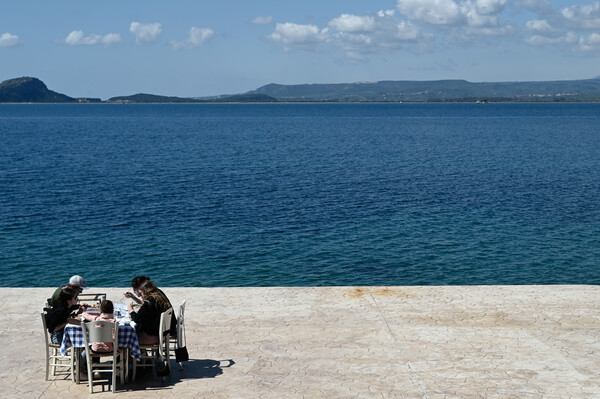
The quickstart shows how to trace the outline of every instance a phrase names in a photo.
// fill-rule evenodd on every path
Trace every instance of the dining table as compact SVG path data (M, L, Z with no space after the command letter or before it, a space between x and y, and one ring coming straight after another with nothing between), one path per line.
M119 322L118 331L118 344L120 348L125 348L129 355L139 361L141 361L142 357L141 351L135 327L135 323L128 318L129 314L119 307L115 306L115 320ZM60 347L60 351L63 356L67 356L68 348L72 346L75 350L74 352L75 378L78 384L80 381L80 354L85 345L83 337L83 330L81 325L73 324L66 324L64 331L63 340Z

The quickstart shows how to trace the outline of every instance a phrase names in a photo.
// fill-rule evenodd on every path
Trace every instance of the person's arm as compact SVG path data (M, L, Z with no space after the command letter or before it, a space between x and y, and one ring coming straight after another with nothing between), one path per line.
M141 304L143 303L143 300L132 293L128 291L123 294L126 298L129 298L136 302L136 303Z
M149 308L149 304L148 302L144 302L140 308L136 311L133 310L133 304L130 303L128 307L130 312L130 316L132 320L136 323L140 324L149 313L150 309Z
M154 301L152 297L151 297L144 301L141 307L136 311L130 312L130 318L137 324L136 330L146 331L147 332L151 331L152 327L155 317L154 317L156 306Z

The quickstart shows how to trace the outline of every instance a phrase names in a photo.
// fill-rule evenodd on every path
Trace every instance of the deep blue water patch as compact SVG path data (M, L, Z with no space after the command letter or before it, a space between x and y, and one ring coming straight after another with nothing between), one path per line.
M58 286L74 274L81 274L94 286L126 286L134 275L150 275L160 286L444 285L449 284L596 284L600 282L600 104L280 104L98 105L0 105L0 286Z

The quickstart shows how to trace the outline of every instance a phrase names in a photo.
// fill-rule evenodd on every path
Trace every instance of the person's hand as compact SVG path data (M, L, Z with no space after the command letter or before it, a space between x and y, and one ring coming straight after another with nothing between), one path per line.
M134 295L130 292L128 291L123 294L126 298L132 298L133 296Z
M128 309L130 313L134 311L133 304L131 303L128 304Z

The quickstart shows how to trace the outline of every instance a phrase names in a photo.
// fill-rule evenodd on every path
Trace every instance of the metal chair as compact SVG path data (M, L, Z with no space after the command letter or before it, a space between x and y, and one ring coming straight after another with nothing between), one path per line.
M119 349L118 344L118 322L110 322L102 320L96 320L81 324L86 352L87 369L90 393L93 393L93 371L107 371L112 373L112 392L116 392L116 378L117 372L120 376L120 383L124 384L124 356ZM89 344L95 342L113 343L113 352L94 352ZM112 362L103 362L93 363L92 358L112 357Z
M172 307L161 314L160 318L159 339L158 343L154 344L140 344L140 348L142 351L142 362L138 362L134 357L133 362L133 368L132 381L135 382L136 375L138 367L155 367L155 359L159 356L167 361L168 365L170 361L170 341L169 337L170 333L170 327L173 310ZM149 363L144 363L144 360L149 360ZM164 382L165 377L162 377Z
M62 356L60 352L60 344L55 344L50 342L45 316L45 313L41 312L41 316L43 325L45 342L45 354L46 352L45 363L46 368L45 380L49 381L50 369L52 369L52 376L55 376L57 367L68 369L74 382L76 381L76 377L74 373L74 360L72 348L69 347L70 355L66 356Z

